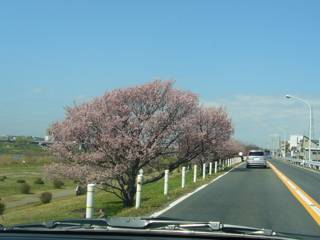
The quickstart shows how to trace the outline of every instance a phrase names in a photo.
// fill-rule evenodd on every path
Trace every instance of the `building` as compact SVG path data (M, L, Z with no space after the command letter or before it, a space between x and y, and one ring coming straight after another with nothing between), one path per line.
M291 157L301 159L308 160L309 156L309 138L303 135L291 135L289 139L289 149L290 155ZM311 159L320 161L320 151L319 140L311 140Z
M290 145L288 141L284 140L280 142L280 153L281 157L287 157L288 155L289 150L288 152L289 148L290 150Z

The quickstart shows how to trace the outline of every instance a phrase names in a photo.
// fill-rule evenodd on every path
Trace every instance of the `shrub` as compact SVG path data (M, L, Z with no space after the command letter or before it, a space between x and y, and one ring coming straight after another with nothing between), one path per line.
M19 179L18 178L17 183L25 183L27 182L23 179Z
M31 189L30 185L26 183L22 183L20 186L20 192L24 194L29 194Z
M80 186L78 185L76 189L76 196L82 195L86 194L86 187Z
M34 184L44 184L44 181L40 178L38 178L34 180Z
M0 216L3 215L5 208L5 204L0 202Z
M54 188L59 189L57 188L61 188L64 184L64 182L58 179L54 179L56 180L53 180L53 184Z
M5 176L0 176L0 181L4 181L7 177Z
M39 199L40 197L40 201L44 204L51 202L52 198L52 193L50 192L43 192L42 194L41 192Z

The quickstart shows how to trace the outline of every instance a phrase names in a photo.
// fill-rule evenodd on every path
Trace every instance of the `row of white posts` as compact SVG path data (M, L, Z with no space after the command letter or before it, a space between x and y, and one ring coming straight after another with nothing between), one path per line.
M209 161L209 170L208 174L212 176L212 169L215 175L219 170L224 170L225 168L230 167L235 164L241 163L241 158L239 157L229 159L216 161L213 163ZM86 214L86 218L92 218L94 209L94 196L95 184L87 184L87 195ZM136 197L135 208L140 208L141 204L141 197L143 178L143 173L142 169L141 169L137 178L136 193ZM164 170L164 195L168 195L169 175L169 170ZM186 171L186 167L182 167L181 177L182 175L181 183L181 187L184 188L185 186ZM207 164L208 163L204 163L202 167L202 178L204 179L206 178ZM193 170L193 182L197 182L197 165L194 165Z

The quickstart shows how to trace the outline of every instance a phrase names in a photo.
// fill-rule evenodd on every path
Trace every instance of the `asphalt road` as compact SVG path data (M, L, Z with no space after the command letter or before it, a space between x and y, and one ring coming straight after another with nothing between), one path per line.
M320 190L319 186L320 180L320 172L318 171L306 169L299 166L294 165L286 163L286 162L278 160L271 160L270 162L275 165L278 169L293 181L306 192L315 200L319 203L320 203Z
M261 227L284 233L292 233L302 239L320 239L320 228L309 214L290 192L270 168L266 169L252 168L246 169L244 164L226 175L167 211L160 216L165 217L193 220L207 221L211 220L231 224L243 225L255 227ZM296 170L288 170L291 166L285 166L285 164L277 161L271 161L276 166L283 166L278 170L287 169L288 174ZM300 173L294 175L300 177Z

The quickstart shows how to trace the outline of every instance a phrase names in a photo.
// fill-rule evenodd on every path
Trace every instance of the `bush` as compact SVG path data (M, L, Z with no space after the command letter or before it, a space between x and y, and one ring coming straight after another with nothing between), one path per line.
M51 202L52 198L52 193L50 192L45 192L41 193L39 198L40 198L41 203L45 204Z
M23 179L19 179L18 178L17 183L25 183L27 182Z
M40 178L38 178L34 180L34 184L44 184L44 181Z
M3 181L8 178L5 176L0 176L0 181Z
M24 194L29 194L31 189L30 185L26 183L22 183L20 186L20 192Z
M80 186L78 185L76 189L76 196L78 196L86 194L86 187Z
M0 216L3 215L5 208L5 204L0 202Z
M58 179L55 179L53 182L53 184L54 188L58 189L62 187L63 185L64 187L64 182Z

